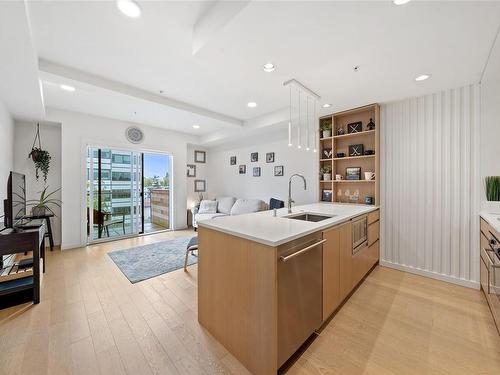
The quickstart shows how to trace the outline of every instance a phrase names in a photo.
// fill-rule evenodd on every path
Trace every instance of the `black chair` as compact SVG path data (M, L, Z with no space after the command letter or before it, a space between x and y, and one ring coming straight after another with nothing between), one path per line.
M269 210L277 209L286 207L285 206L284 201L279 200L274 198L271 198L269 204Z

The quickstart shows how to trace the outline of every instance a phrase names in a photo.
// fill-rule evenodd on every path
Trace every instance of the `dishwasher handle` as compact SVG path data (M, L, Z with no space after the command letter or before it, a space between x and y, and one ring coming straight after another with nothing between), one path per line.
M286 256L280 256L280 261L285 262L297 256L314 248L319 245L324 244L322 243L326 242L326 239L323 239L300 250L298 250L298 251Z

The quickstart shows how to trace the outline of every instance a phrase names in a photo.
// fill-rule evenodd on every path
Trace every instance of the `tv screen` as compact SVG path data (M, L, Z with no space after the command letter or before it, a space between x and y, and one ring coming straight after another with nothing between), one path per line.
M11 172L9 180L8 189L8 199L10 203L11 223L14 224L26 216L26 194L25 175L14 172Z

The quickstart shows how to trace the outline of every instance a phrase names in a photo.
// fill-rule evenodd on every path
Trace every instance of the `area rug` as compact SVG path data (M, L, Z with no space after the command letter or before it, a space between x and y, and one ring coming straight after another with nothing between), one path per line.
M108 254L118 267L131 283L135 283L166 273L183 268L186 250L186 247L191 237L180 237L173 239L159 242L142 246L109 252ZM188 266L197 263L197 257L190 254L188 258Z

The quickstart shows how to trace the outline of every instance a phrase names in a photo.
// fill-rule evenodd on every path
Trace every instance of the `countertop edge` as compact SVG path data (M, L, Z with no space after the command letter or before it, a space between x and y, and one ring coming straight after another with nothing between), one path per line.
M494 221L492 221L493 217L493 216L497 215L496 216L500 217L500 214L496 214L484 212L480 212L479 216L483 219L496 231L500 234L500 220Z

